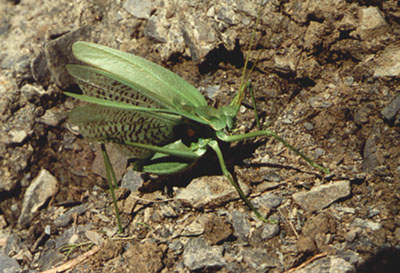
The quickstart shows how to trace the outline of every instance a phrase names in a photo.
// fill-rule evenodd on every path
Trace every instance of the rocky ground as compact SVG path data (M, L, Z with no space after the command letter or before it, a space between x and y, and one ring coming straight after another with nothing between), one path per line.
M169 68L194 85L216 106L228 103L238 91L247 46L257 18L258 1L229 0L189 1L166 0L66 1L0 0L0 247L0 272L28 272L51 270L76 272L398 272L400 251L400 95L399 91L400 61L400 7L397 1L290 1L265 1L259 24L255 28L255 42L250 51L250 61L257 64L251 78L261 119L268 127L331 171L331 175L325 175L310 166L274 139L249 139L223 148L227 165L256 207L276 223L266 224L256 219L221 173L214 153L210 152L186 173L170 176L139 175L127 167L127 159L111 146L109 151L122 186L117 193L124 233L118 235L115 214L105 180L101 156L96 145L83 139L67 119L67 113L80 103L62 93L75 90L64 65L74 62L70 46L77 40L91 41L136 54ZM238 132L257 131L250 98L245 97L237 122Z

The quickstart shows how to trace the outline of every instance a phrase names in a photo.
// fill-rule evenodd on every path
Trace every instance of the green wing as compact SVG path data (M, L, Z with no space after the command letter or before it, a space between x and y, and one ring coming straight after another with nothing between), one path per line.
M169 109L174 109L179 111L183 108L196 108L200 106L207 106L206 100L196 88L174 73L158 65L140 57L104 46L86 42L75 42L72 48L75 57L83 62L107 72L113 75L129 86L134 85L136 91L144 96L151 96L154 101L162 102Z
M168 108L170 107L157 97L153 97L151 92L147 92L143 94L136 91L139 87L133 83L129 87L127 82L113 74L88 66L78 65L67 65L66 67L69 72L81 89L84 95L109 101L125 103L131 105L140 106L150 108Z
M94 105L88 105L74 109L69 113L69 118L72 123L78 126L82 135L89 140L103 142L124 143L125 141L134 142L158 146L162 146L173 141L175 137L173 129L180 121L179 117L125 110L121 110L117 108ZM122 150L128 155L135 158L147 158L155 153L151 151L126 145L121 145Z
M107 106L118 107L121 109L134 110L146 112L158 112L161 114L167 113L185 117L192 120L205 124L207 124L207 120L203 119L196 115L195 107L189 105L178 110L179 106L171 105L169 101L172 97L167 91L161 96L162 92L155 92L151 88L151 81L149 80L150 86L142 85L140 80L133 77L133 80L129 81L119 75L111 73L101 69L82 65L66 65L68 71L73 77L83 92L83 95L64 92L68 95L87 102ZM209 106L202 106L203 108ZM201 94L196 90L199 95Z

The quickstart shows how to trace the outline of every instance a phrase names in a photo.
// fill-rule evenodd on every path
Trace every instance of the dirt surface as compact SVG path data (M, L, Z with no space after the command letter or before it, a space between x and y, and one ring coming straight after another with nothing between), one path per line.
M332 172L326 176L272 138L257 138L235 143L223 149L228 167L238 181L248 188L250 197L267 217L275 220L275 224L266 224L256 219L237 195L222 196L204 193L230 189L231 185L221 174L216 157L211 151L186 173L170 176L138 175L128 170L126 158L110 150L118 177L129 184L133 177L143 184L138 191L121 188L116 192L125 234L117 234L116 219L106 181L98 148L81 137L67 121L67 113L80 103L65 96L62 92L76 90L65 69L65 64L74 62L69 46L76 40L92 41L141 56L169 68L197 87L215 107L229 103L239 89L246 50L257 17L258 3L253 1L150 1L140 5L134 1L0 1L0 114L0 242L4 255L17 262L15 272L31 269L40 272L62 265L67 272L192 272L309 272L398 272L400 252L400 67L400 7L397 1L269 1L263 8L250 53L250 64L256 64L251 80L261 121L280 136ZM257 131L251 99L247 95L237 119L237 133ZM65 251L65 245L74 245L70 252Z

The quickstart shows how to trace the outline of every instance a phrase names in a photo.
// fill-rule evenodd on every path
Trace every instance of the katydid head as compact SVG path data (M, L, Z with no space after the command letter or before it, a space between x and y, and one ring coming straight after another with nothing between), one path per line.
M233 129L235 119L237 111L235 106L228 105L217 109L209 106L199 107L195 109L195 114L216 131L226 130L225 129L229 130Z
M239 108L238 106L228 105L220 108L219 109L222 113L222 115L225 119L226 127L224 127L230 131L234 128L236 117Z

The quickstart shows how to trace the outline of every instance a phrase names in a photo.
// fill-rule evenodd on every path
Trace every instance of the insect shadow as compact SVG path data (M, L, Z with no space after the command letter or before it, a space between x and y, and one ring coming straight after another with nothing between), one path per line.
M220 63L230 64L239 69L244 67L245 63L245 59L242 48L239 43L238 38L235 42L235 46L232 50L228 50L222 43L216 48L210 51L205 57L203 62L198 65L199 71L202 75L215 72L221 68ZM254 66L254 62L248 61L248 67ZM260 72L265 73L260 69L255 66L254 70Z

